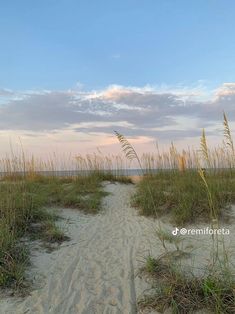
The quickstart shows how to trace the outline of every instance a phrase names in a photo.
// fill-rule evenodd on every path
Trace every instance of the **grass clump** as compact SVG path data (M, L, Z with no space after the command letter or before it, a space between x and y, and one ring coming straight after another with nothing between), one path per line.
M162 313L167 309L171 308L172 312L182 314L194 313L198 310L208 310L216 314L225 313L232 314L235 310L235 294L234 292L235 284L234 280L230 277L228 272L226 277L225 272L216 272L215 269L200 276L201 277L196 276L192 273L185 272L181 269L161 258L155 259L150 256L147 260L144 272L154 278L155 284L154 292L149 295L144 296L139 302L139 307L144 308L146 307L158 310Z
M94 171L92 175L97 177L102 181L104 181L117 182L125 184L132 184L133 182L131 178L131 177L125 175L121 175L115 174L110 171Z
M37 175L32 176L14 175L3 178L0 182L0 287L17 287L22 286L25 281L25 270L29 261L29 253L25 245L21 241L22 237L28 236L33 239L41 238L45 244L58 242L59 243L67 239L62 230L57 226L55 222L58 217L50 210L45 209L58 206L63 207L74 207L90 213L95 213L101 208L101 199L106 193L102 191L101 184L103 180L102 176L94 174L83 177L53 177Z
M171 214L174 223L181 225L192 222L199 218L210 219L210 208L208 202L208 197L200 177L197 171L192 171L188 170L183 172L177 171L161 171L156 174L144 177L141 182L139 182L136 195L134 198L134 205L138 207L141 214L148 216L155 216L167 214ZM225 171L207 172L206 177L207 182L213 197L214 206L216 209L216 216L221 217L225 208L232 204L235 200L235 185L234 174L229 171L223 170Z
M6 230L6 226L0 226L4 228L2 228L0 233L0 237L4 236L8 239L4 245L1 238L0 248L1 246L0 255L0 287L4 287L9 286L13 287L15 289L24 286L24 282L25 278L24 276L26 267L29 263L29 259L28 250L24 245L17 243L11 234L10 230Z
M68 239L68 237L64 235L64 232L56 226L54 222L52 221L47 221L42 224L42 237L45 242L55 243L60 243Z

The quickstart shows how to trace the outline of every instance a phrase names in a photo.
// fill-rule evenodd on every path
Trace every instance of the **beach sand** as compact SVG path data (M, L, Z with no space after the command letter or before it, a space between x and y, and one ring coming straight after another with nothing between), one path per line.
M114 313L128 314L137 312L136 305L136 295L139 291L135 285L135 273L138 268L138 260L143 260L143 256L148 255L151 247L150 240L154 242L153 232L155 224L153 220L138 216L136 210L130 207L130 197L134 191L134 185L110 184L105 184L105 191L112 193L103 199L103 211L95 216L83 214L75 210L61 209L60 213L66 220L61 222L70 237L71 241L63 243L60 249L49 253L39 249L38 246L34 247L32 254L32 264L31 275L34 279L35 288L27 298L5 298L0 303L0 314L25 313L57 313L66 314L85 313L89 314Z
M136 209L132 208L130 204L131 197L135 190L135 185L105 182L104 189L110 194L103 199L103 209L98 215L86 215L76 210L66 209L60 209L59 213L64 219L58 223L64 228L71 240L62 244L59 249L49 253L40 247L38 241L32 244L31 266L28 275L33 282L33 289L29 295L23 298L17 297L2 297L0 303L0 314L30 313L85 314L133 314L138 312L137 305L137 300L150 285L138 276L139 268L144 265L145 258L149 255L158 256L165 251L155 233L157 225L156 220L140 216ZM210 237L204 235L203 238L187 237L185 244L194 256L194 265L201 265L208 262L209 254ZM230 249L234 250L234 223L229 240ZM163 228L171 231L173 227L167 221L162 223ZM145 311L142 313L158 313L153 311Z

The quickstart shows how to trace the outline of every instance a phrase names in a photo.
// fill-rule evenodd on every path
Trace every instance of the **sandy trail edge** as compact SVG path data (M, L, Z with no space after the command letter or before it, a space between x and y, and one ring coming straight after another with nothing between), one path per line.
M25 313L37 313L86 314L120 313L125 314L137 313L136 299L147 285L136 277L136 272L144 256L148 255L150 249L156 240L153 234L156 224L153 220L138 216L137 211L130 206L130 198L136 188L132 185L106 183L104 189L111 194L103 199L103 211L95 216L85 215L77 211L67 210L62 210L61 215L67 219L66 230L72 241L63 243L60 249L49 254L35 247L33 251L32 261L34 266L30 271L34 279L35 287L30 296L23 299L15 298L4 299L0 301L0 314Z

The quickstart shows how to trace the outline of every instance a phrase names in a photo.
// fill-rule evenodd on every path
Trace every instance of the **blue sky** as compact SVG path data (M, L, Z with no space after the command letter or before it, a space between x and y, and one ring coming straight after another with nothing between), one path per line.
M43 152L56 149L77 152L88 152L100 147L112 152L120 150L112 130L120 131L145 151L152 148L156 140L166 144L172 141L185 146L199 143L202 128L206 128L208 137L214 144L218 144L218 134L222 134L221 127L222 113L225 109L233 128L235 127L235 41L234 33L235 25L235 0L152 0L84 1L76 0L4 1L0 0L0 136L2 151L9 148L9 138L13 143L21 140L30 151Z
M235 10L235 2L231 0L198 0L194 1L174 0L157 0L135 1L127 0L111 1L67 0L13 1L0 1L0 36L1 40L0 59L0 86L4 88L18 89L66 89L75 86L77 82L81 82L87 89L99 89L111 84L117 84L127 86L142 86L148 84L192 84L203 79L209 87L214 87L226 81L235 81L235 40L234 36L235 22L234 16Z

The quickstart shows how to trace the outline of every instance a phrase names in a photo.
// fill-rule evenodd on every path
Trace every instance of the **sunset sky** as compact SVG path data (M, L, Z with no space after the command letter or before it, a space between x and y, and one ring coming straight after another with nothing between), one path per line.
M116 130L127 136L140 151L153 150L155 141L166 147L172 140L180 146L197 145L202 128L206 128L208 138L213 145L222 140L222 111L226 111L232 128L235 128L235 2L231 0L199 0L195 1L173 0L159 0L133 1L129 0L109 1L74 0L6 1L0 0L0 125L1 155L8 151L11 144L22 142L26 150L43 155L49 151L79 153L92 153L97 147L105 152L118 152L120 149L112 131Z

